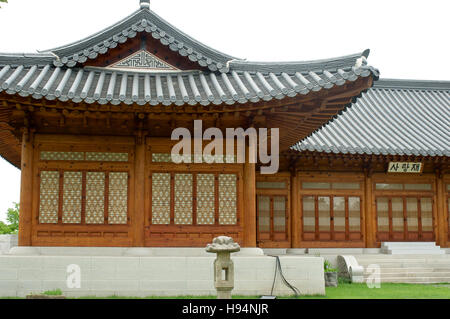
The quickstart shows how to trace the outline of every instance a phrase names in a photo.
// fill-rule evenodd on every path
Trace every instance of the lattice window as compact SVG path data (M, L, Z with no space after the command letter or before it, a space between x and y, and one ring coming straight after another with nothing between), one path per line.
M47 161L87 161L110 162L129 162L129 153L98 152L58 152L40 151L40 160Z
M287 183L285 182L266 182L268 181L262 182L262 181L260 182L256 182L256 185L257 189L286 189L287 187Z
M315 195L313 196L302 196L302 203L303 227L303 236L304 240L361 240L362 236L361 229L361 197L344 195L340 196L321 196Z
M276 232L286 232L286 197L282 196L274 196L273 199L273 231Z
M64 172L63 191L63 204L62 219L63 223L75 224L81 222L82 201L82 172L68 172Z
M174 187L174 218L175 224L184 225L188 225L192 224L193 200L193 174L175 174Z
M237 223L237 176L234 174L220 174L219 177L219 225L233 225Z
M152 153L152 162L157 163L172 163L171 154L163 153Z
M105 196L105 172L86 172L86 197L85 216L85 220L87 224L104 224Z
M84 159L84 153L82 152L50 152L42 151L40 154L40 159L42 160L55 161L83 161Z
M375 187L377 226L377 240L382 241L433 241L435 237L433 226L433 204L432 197L434 193L433 185L429 183L420 183L420 181L412 181L412 183L391 183L383 181L383 183L375 183Z
M258 196L258 228L260 233L263 232L270 232L271 230L271 197L269 196L265 196L262 195Z
M305 196L302 201L303 203L303 232L315 232L316 227L315 224L316 224L315 219L315 197L313 196Z
M40 195L39 218L39 223L58 223L59 199L59 181L60 175L58 171L40 171Z
M92 161L113 162L128 162L129 160L129 154L127 153L115 153L95 152L87 152L86 155L86 160L88 161Z
M171 190L171 175L168 173L153 173L152 176L152 224L170 224L170 214L171 206L170 208Z
M127 224L128 206L128 172L112 172L109 174L108 205L108 224Z
M215 222L215 174L198 174L197 177L197 224L202 225L213 225Z
M152 224L159 225L237 225L237 174L177 173L152 173Z
M199 155L180 155L176 154L175 157L177 161L187 162L194 163L201 160L203 164L204 163L223 163L232 164L237 162L237 155L203 155L205 156ZM172 157L170 153L152 153L152 163L172 163Z

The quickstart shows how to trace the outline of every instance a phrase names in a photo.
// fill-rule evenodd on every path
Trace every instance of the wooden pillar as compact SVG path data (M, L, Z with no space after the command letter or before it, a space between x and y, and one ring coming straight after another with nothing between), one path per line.
M298 181L297 174L294 168L291 172L291 213L290 211L291 217L291 248L298 248L299 244L300 232L300 224L298 203L299 203L298 185Z
M144 238L145 206L145 163L146 161L145 136L142 131L139 131L136 136L134 170L134 209L132 221L133 237L133 247L144 247Z
M244 247L257 247L257 239L256 216L256 164L249 163L249 152L250 148L246 146L246 161L244 165L243 183L244 185L243 195L244 207Z
M376 218L376 209L375 204L373 201L373 185L372 172L370 168L365 169L365 187L364 200L365 206L364 204L365 216L364 220L365 222L365 242L367 248L376 248L376 226L375 222Z
M446 224L446 215L445 208L446 210L445 199L445 193L442 170L437 168L436 172L436 207L437 211L436 214L437 218L436 239L437 244L443 247L447 247L447 240L448 236Z
M21 160L21 177L20 200L19 226L18 241L18 246L31 246L32 244L31 238L32 224L31 225L32 218L33 176L33 153L34 149L33 142L33 135L28 128L25 128L22 133Z

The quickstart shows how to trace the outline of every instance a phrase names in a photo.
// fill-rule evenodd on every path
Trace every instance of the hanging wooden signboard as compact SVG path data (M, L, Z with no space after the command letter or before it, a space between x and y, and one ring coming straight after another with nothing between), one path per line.
M423 169L423 164L419 162L420 163L408 162L389 162L388 169L388 173L422 173Z

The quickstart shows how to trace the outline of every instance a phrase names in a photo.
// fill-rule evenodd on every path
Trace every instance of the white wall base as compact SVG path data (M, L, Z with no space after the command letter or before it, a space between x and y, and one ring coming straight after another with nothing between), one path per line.
M88 254L89 249L82 249L86 254L81 256L69 255L46 255L0 255L0 297L23 297L31 293L41 293L48 290L61 289L66 296L72 297L95 296L102 297L115 295L135 297L193 295L216 295L213 280L213 264L215 257L212 253L205 256L192 256L195 249L190 251L179 248L176 254L174 249L171 256L101 256ZM243 254L231 257L235 263L235 288L232 295L270 295L275 269L275 258L262 255L248 255ZM304 295L325 295L323 266L323 257L280 256L281 264L286 279ZM66 267L73 264L78 265L80 268L81 288L68 288L67 281L71 274ZM293 295L292 291L283 285L278 274L274 292L274 295L282 296ZM80 252L80 249L66 249L66 254ZM120 248L110 250L109 254L124 252ZM167 254L167 250L160 249L161 255ZM152 248L154 254L159 249ZM149 252L145 249L141 254Z
M6 253L12 248L17 246L18 244L18 235L0 235L0 255L4 253Z

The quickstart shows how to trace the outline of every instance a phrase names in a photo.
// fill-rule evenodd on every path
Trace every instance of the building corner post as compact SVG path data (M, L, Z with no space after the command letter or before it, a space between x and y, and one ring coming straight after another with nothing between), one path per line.
M249 153L251 148L246 147L246 160L244 166L244 172L243 176L244 190L243 194L244 206L244 247L257 247L257 241L256 218L257 220L256 211L256 164L250 163L249 159L250 157Z
M144 247L145 243L144 241L145 237L144 231L145 215L145 174L146 152L146 132L139 130L136 134L135 150L134 169L134 206L132 219L133 243L133 247Z
M291 226L291 248L298 248L300 243L300 217L298 203L299 203L298 184L298 180L296 166L296 161L294 160L290 167L290 171L291 177L290 176L291 184L291 196L290 194L291 202L290 216Z
M33 131L28 128L22 128L21 161L21 175L20 198L19 226L18 239L18 246L31 246L32 244L31 236L32 230L32 197L33 191L32 187L33 183L33 157L34 149L33 140L34 136Z
M437 204L436 202L437 214L436 241L439 246L443 247L447 247L448 230L446 226L445 201L445 194L442 168L438 168L435 170L436 180L436 196Z
M376 218L375 213L375 204L373 201L373 178L372 180L373 171L371 163L368 163L364 169L364 179L365 183L364 187L365 191L364 197L365 225L365 244L367 248L376 248L376 227L375 222Z

